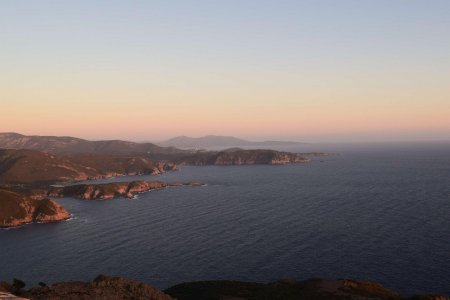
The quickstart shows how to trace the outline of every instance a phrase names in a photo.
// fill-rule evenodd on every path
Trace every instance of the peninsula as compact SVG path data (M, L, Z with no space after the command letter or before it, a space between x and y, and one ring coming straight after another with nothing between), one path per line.
M0 227L12 227L34 222L44 223L61 221L70 218L70 213L51 198L70 197L88 200L103 200L119 197L132 198L135 194L171 186L198 186L202 183L171 183L156 181L142 181L118 182L103 184L76 184L76 182L121 176L150 175L158 175L168 171L176 171L178 165L193 165L197 166L210 165L248 165L261 164L274 165L310 162L309 153L303 154L266 150L247 150L236 148L220 151L200 151L184 150L172 147L163 147L148 143L137 143L117 140L103 141L91 141L70 137L36 136L26 136L15 133L0 133Z

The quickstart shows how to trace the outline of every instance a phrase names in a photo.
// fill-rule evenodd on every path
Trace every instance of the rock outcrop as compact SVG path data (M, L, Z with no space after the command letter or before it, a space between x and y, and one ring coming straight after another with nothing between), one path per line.
M25 298L36 299L57 300L61 299L74 300L120 300L124 299L161 300L174 300L172 297L157 289L147 284L125 278L100 275L92 282L77 282L57 283L47 286L33 288L23 294Z
M43 198L38 200L32 199L18 193L6 190L0 190L0 227L4 228L7 227L14 227L33 222L46 223L62 221L70 218L70 214L59 204L47 198Z
M120 197L132 198L137 194L167 187L184 186L191 186L195 187L205 185L198 182L179 183L175 182L171 183L158 181L133 181L131 182L119 182L99 184L80 184L65 186L54 186L30 189L15 186L8 189L0 189L0 228L14 227L33 222L42 223L58 222L70 218L70 214L60 205L49 198L72 197L86 200L105 200Z
M37 190L32 193L34 193L33 197L38 199L44 197L73 197L85 200L95 200L99 199L104 200L111 199L117 197L125 197L130 198L139 193L147 192L152 190L175 186L199 186L204 184L194 182L190 183L179 183L177 182L173 183L157 181L134 181L130 182L119 182L99 184L80 184L61 187L51 187L47 190Z
M254 150L232 149L218 152L208 151L200 151L193 155L186 157L184 157L176 161L178 164L199 165L246 165L265 164L274 165L309 162L310 160L300 154L270 150Z
M215 281L189 282L176 285L167 289L163 292L147 284L125 278L100 275L92 282L70 282L56 283L32 288L27 291L22 291L17 295L33 300L82 299L86 300L103 299L113 300L118 299L183 300L272 300L276 299L285 300L390 300L450 300L450 298L445 296L430 295L406 297L375 282L360 281L344 279L335 280L312 279L303 281L287 280L268 283L259 283L232 281ZM0 291L12 295L14 291L10 285L6 284L6 289L2 289L2 283L0 283Z
M269 283L259 283L228 281L209 281L184 283L177 285L165 290L166 293L179 300L209 300L213 299L228 300L269 300L273 299L294 300L375 300L450 300L448 297L427 295L426 296L404 297L396 292L386 288L377 283L364 281L346 280L333 280L311 279L303 281L286 280Z

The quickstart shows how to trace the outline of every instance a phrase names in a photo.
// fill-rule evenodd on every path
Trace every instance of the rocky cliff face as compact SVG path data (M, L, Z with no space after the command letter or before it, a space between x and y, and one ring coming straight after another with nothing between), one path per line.
M61 221L70 218L70 214L61 206L55 202L47 198L36 200L25 197L21 194L5 190L0 190L0 227L12 227L34 222L47 223Z
M296 163L303 163L311 161L300 154L270 150L253 150L232 149L218 152L198 152L193 155L178 159L177 163L192 165L244 165L265 164L274 165Z
M132 198L135 194L140 193L147 192L151 190L159 189L171 186L180 186L184 185L193 186L202 185L199 183L172 183L157 181L134 181L130 182L120 182L100 184L83 184L60 187L51 187L47 190L39 190L35 191L33 196L34 198L51 197L73 197L80 198L84 200L97 200L95 199L106 200L121 196L123 197Z
M48 198L69 197L79 198L85 200L105 200L117 197L123 197L132 198L135 194L146 192L171 186L200 186L204 184L196 182L180 183L170 183L158 181L133 181L131 182L120 182L100 184L82 184L66 186L54 186L30 189L19 187L12 187L0 189L0 227L14 227L33 222L46 223L61 221L70 218L70 214L60 205Z

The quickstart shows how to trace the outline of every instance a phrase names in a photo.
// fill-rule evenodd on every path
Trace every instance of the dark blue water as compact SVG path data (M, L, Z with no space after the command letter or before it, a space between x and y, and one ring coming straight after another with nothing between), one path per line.
M100 273L130 277L164 288L185 281L223 279L266 281L284 278L303 279L314 277L374 280L405 294L432 293L450 294L450 144L397 145L337 146L314 150L336 151L342 155L319 158L314 163L282 166L184 167L179 171L165 174L156 179L172 181L199 181L209 184L205 187L180 187L148 192L133 200L119 199L101 202L64 199L59 200L76 218L63 223L27 225L20 229L0 230L0 280L9 280L14 276L31 283L70 280L90 280Z

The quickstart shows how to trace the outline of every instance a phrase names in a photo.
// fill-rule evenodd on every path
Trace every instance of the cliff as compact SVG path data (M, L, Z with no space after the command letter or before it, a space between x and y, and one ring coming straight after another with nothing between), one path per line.
M54 186L35 188L30 189L25 187L16 186L0 189L0 228L14 227L33 222L44 223L55 222L68 219L71 215L61 206L48 198L67 197L79 198L85 200L105 200L117 197L123 197L132 198L135 194L146 192L171 186L199 186L204 185L197 182L181 183L171 183L156 181L133 181L131 182L121 182L98 184L81 184L66 186Z
M209 281L184 283L168 288L163 292L147 284L125 278L100 275L92 282L70 282L56 283L46 286L35 287L21 292L16 290L10 285L6 283L0 283L0 292L15 293L27 299L46 299L50 300L63 299L82 299L86 300L103 299L121 299L182 300L271 300L275 299L286 300L375 300L450 300L448 297L428 295L409 297L403 297L398 293L373 282L349 280L345 279L339 280L333 280L313 279L302 281L286 280L269 283L260 283L229 281Z
M51 187L47 189L32 191L34 198L47 197L73 197L85 200L94 200L98 199L105 200L121 196L123 197L132 198L135 194L140 193L147 192L151 190L159 189L171 186L195 186L202 185L199 183L170 183L158 181L133 181L131 182L119 182L100 184L81 184L62 187Z
M18 226L32 222L47 223L61 221L70 218L70 214L61 206L55 202L47 198L36 200L25 197L18 193L6 190L0 190L0 227L11 227Z
M193 155L181 158L181 159L175 161L180 164L197 165L244 165L265 164L274 165L296 163L302 163L309 162L311 159L306 158L300 154L270 150L245 150L237 148L238 149L230 149L218 152L208 151L210 152L200 151Z

